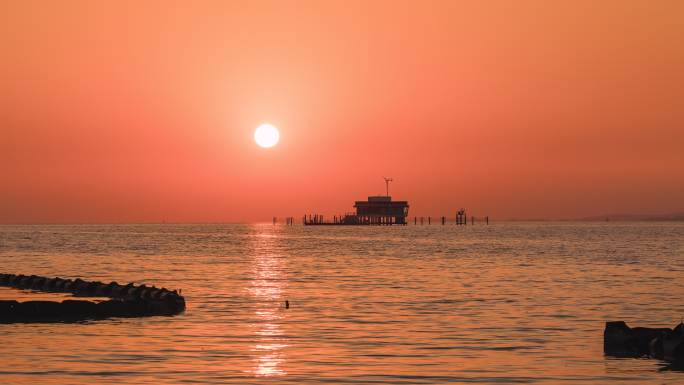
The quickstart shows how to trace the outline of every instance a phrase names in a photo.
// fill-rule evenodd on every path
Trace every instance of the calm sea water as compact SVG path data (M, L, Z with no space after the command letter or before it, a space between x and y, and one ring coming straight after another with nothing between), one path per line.
M141 283L182 289L189 307L181 316L92 321L78 324L0 324L0 384L247 384L254 383L321 384L568 383L684 384L684 375L655 360L606 358L601 351L604 321L623 319L634 325L674 326L684 315L684 223L510 223L485 226L317 227L258 225L134 225L0 226L0 268L2 272ZM5 288L0 298L24 297L28 294Z

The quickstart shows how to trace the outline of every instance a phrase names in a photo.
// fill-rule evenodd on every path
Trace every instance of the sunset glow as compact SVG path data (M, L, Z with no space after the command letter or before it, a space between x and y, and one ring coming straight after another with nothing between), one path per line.
M0 222L239 222L268 221L273 217L297 216L314 209L332 215L350 211L353 200L384 192L383 176L394 176L393 197L410 200L412 215L453 215L459 207L497 218L575 218L616 213L684 213L684 128L684 50L681 19L684 1L617 1L567 2L463 2L438 0L429 3L384 1L350 3L345 1L260 2L181 3L170 6L148 1L127 6L104 2L7 2L0 13L3 51L0 139ZM270 121L280 127L283 140L266 151L256 146L252 134L258 125Z
M684 279L684 0L280 0L175 1L5 0L0 8L0 324L1 385L185 384L228 385L457 384L684 384Z
M274 146L278 143L280 136L278 129L274 126L269 124L262 124L255 130L254 135L255 142L261 147L265 148L269 148Z

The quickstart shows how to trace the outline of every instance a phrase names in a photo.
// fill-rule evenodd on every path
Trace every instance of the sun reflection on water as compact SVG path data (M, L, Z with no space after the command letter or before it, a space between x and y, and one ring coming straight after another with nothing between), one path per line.
M280 321L283 317L282 310L284 299L283 292L287 285L286 266L286 259L282 252L278 229L271 226L253 226L254 234L251 239L253 265L251 273L252 279L248 291L253 298L255 306L254 311L255 321L253 325L255 339L251 351L254 356L254 366L249 372L255 375L264 377L279 376L287 374L283 367L285 360L284 350L289 346L286 342Z

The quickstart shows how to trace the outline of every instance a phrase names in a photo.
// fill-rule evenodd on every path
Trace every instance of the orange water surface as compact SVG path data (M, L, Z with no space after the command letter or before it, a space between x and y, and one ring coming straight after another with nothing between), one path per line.
M258 225L78 225L0 226L0 267L1 272L137 283L182 290L189 308L180 316L114 319L76 323L32 324L0 324L0 384L293 384L362 383L385 384L505 383L665 384L684 383L684 374L657 360L609 358L602 355L603 322L622 319L635 326L674 326L684 315L681 299L684 295L684 224L670 223L500 223L487 226L317 227ZM40 298L31 293L3 288L0 298Z

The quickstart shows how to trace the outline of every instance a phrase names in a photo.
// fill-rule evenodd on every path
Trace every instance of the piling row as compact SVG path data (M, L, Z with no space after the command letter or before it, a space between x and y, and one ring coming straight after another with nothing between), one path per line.
M400 222L393 217L372 217L374 218L350 214L343 216L333 216L333 220L325 220L323 215L317 214L307 214L302 217L302 224L305 225L405 225L409 223L410 217L402 218ZM476 221L482 222L486 225L489 225L489 216L479 217L471 216L468 218L464 211L459 211L454 220L453 224L458 225L468 225L470 220L470 225L475 225ZM422 217L414 216L413 225L432 225L432 216ZM446 216L439 217L441 225L445 225L449 224ZM286 225L293 225L294 221L292 217L288 217L286 221ZM277 224L276 218L274 217L274 225Z
M154 286L136 285L132 283L121 285L116 282L105 283L97 281L85 281L79 278L75 279L49 278L31 275L0 274L0 286L47 292L71 293L77 297L110 297L110 300L99 302L83 300L43 301L0 301L0 322L64 321L84 319L95 319L113 317L136 317L179 314L185 310L185 299L175 290L161 289Z

